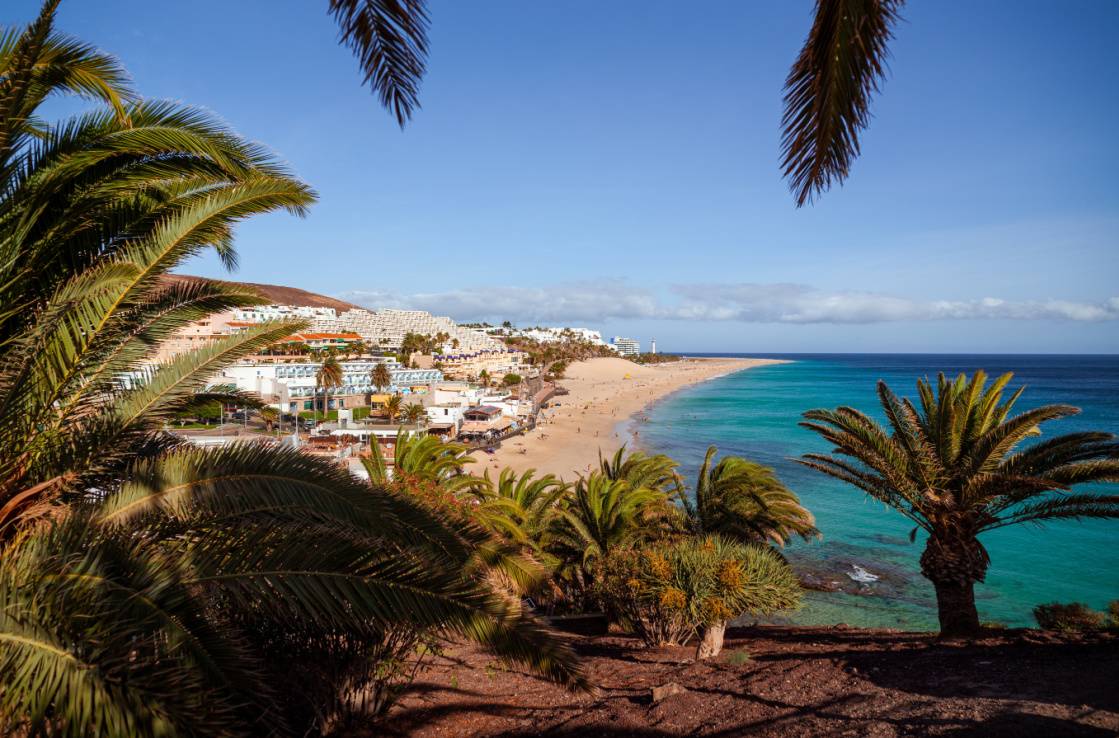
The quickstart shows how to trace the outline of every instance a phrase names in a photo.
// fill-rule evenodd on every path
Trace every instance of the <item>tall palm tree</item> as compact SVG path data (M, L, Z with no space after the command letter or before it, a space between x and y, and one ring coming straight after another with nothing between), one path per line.
M402 397L397 394L393 394L385 401L384 409L389 423L393 423L401 411L403 402Z
M168 419L197 403L244 400L206 387L214 373L304 327L298 323L267 323L157 364L158 344L187 324L217 311L260 304L261 295L227 282L171 282L164 277L184 260L209 248L234 265L232 226L250 215L282 209L301 215L315 195L266 153L201 112L169 104L132 101L115 61L53 31L55 3L48 3L34 24L0 36L0 523L0 726L15 734L138 736L181 734L305 733L325 705L307 701L311 683L343 690L319 669L335 644L375 638L392 627L419 627L471 637L571 685L583 682L569 652L487 587L464 577L464 564L473 558L476 535L384 489L357 484L345 471L294 450L252 444L198 449L161 430ZM54 124L39 118L40 104L52 95L75 91L108 103L109 107ZM278 658L298 652L303 670L278 668Z
M380 392L384 392L384 390L392 385L392 379L391 372L388 367L384 362L378 362L371 371L370 380L374 387Z
M1012 374L1004 374L988 386L986 373L978 371L969 379L962 373L952 382L940 374L935 387L927 380L917 381L919 404L897 397L883 381L878 384L878 396L889 425L885 428L852 407L808 411L802 424L833 444L835 455L806 454L801 463L859 488L913 521L912 540L922 530L928 537L920 560L922 573L935 587L941 632L946 635L967 635L980 629L973 584L984 581L990 559L978 536L985 532L1012 525L1066 519L1119 517L1119 496L1070 491L1076 484L1119 481L1119 446L1111 433L1076 432L1026 444L1027 440L1040 435L1042 423L1078 413L1077 407L1050 405L1011 415L1024 387L1003 398Z
M322 406L324 420L328 414L328 396L330 391L343 385L343 370L339 362L332 356L328 356L322 363L320 367L316 372L316 391L322 395Z
M888 47L905 0L817 0L814 20L806 40L787 77L785 85L781 166L799 207L846 179L859 152L859 134L870 122L870 99L885 77ZM340 30L340 41L354 52L364 73L364 83L371 86L402 127L419 106L418 89L427 67L429 17L426 0L330 0L329 8Z
M266 427L266 432L271 433L275 424L280 419L280 412L275 407L269 406L265 406L260 409L260 416Z
M682 494L682 499L689 525L694 532L705 534L715 533L727 539L751 543L769 541L782 546L794 535L806 539L819 535L812 514L800 504L799 498L776 478L772 469L736 456L727 456L712 465L717 452L716 446L710 446L698 474L694 492L694 501Z
M489 387L490 383L490 374L486 369L482 369L478 376L478 381L485 387Z

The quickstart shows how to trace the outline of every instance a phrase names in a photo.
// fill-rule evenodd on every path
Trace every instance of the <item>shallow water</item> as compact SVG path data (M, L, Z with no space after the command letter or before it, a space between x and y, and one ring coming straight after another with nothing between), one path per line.
M803 410L851 405L882 420L875 392L876 381L883 378L899 395L915 397L916 378L983 368L992 376L1014 370L1013 389L1024 384L1028 387L1015 409L1054 403L1072 404L1084 410L1079 416L1046 424L1046 436L1082 430L1119 431L1119 356L903 355L772 355L794 363L755 368L691 387L660 401L635 426L644 449L667 453L680 461L687 479L692 479L709 443L717 445L721 453L744 456L773 467L815 515L825 538L821 542L795 543L785 551L798 570L837 592L809 592L803 609L778 620L803 624L845 624L922 630L935 628L936 614L931 585L919 575L918 561L924 537L909 543L910 523L899 514L864 496L860 491L797 464L792 460L804 453L830 451L825 441L797 425ZM1119 596L1119 520L1057 521L1044 527L1018 526L987 533L981 538L993 558L986 582L977 586L977 601L982 620L1015 626L1033 624L1031 610L1038 603L1080 601L1101 609ZM1118 494L1117 484L1100 488Z

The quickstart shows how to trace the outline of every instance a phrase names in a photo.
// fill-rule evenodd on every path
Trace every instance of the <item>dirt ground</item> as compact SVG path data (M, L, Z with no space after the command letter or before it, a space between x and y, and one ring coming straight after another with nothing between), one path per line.
M713 662L693 662L694 648L646 649L629 637L576 638L573 642L600 693L577 696L498 662L472 647L453 646L422 675L372 734L421 737L450 736L657 738L672 736L861 736L1088 737L1119 736L1119 638L1110 635L1068 637L1034 631L1011 631L973 641L939 642L930 635L836 628L787 628L767 626L729 632L725 652ZM687 690L654 703L650 689L673 682Z

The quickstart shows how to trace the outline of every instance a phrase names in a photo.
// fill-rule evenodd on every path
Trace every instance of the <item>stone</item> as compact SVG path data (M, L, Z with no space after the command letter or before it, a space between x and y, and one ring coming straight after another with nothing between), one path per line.
M685 693L688 691L676 682L670 682L660 686L652 688L651 693L653 703L658 703L671 696Z

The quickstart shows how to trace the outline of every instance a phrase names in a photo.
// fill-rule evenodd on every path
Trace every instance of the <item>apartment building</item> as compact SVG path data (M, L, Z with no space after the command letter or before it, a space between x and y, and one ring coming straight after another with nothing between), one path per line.
M460 327L449 317L433 315L425 311L388 309L374 311L353 309L336 316L315 320L313 330L328 332L353 332L359 334L368 345L388 350L397 350L408 333L433 336L443 333L448 336L444 349L459 351L466 353L503 348L503 344L489 336L483 330Z
M503 348L465 353L438 354L431 357L424 357L423 362L439 367L447 377L452 379L475 380L479 378L484 370L493 381L499 381L505 375L511 373L522 374L528 370L525 363L526 354L518 349Z
M322 364L315 362L245 362L228 367L214 383L234 384L238 389L256 393L267 403L286 412L296 412L321 408L322 394L317 387L316 376ZM355 360L339 362L342 369L342 385L327 391L327 409L336 409L368 406L369 396L379 391L372 383L372 372L378 361ZM434 369L407 369L394 360L383 360L390 370L391 384L387 391L403 394L423 395L429 392L432 384L442 381L442 372Z
M639 341L635 339L616 336L612 338L610 345L619 355L626 356L634 356L641 354L641 346Z

